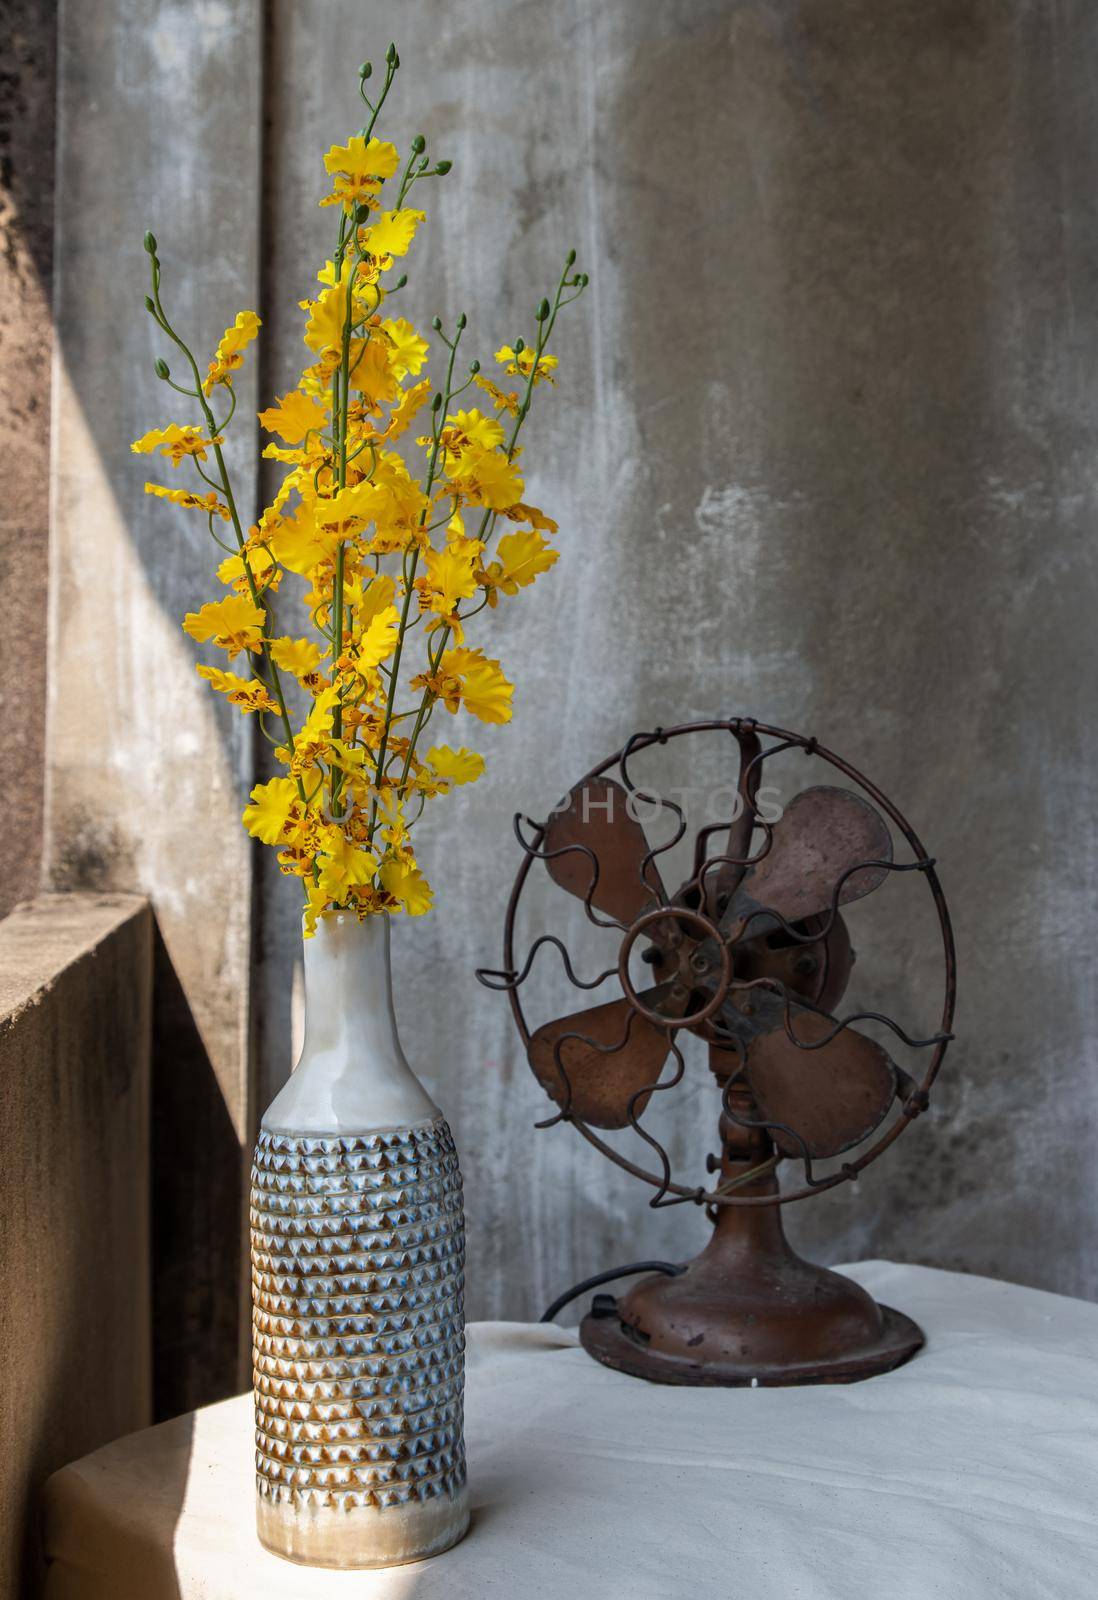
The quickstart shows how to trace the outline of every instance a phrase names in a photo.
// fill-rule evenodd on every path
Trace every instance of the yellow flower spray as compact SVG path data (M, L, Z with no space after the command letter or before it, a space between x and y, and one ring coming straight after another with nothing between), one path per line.
M134 442L134 452L160 455L176 469L187 461L202 483L192 490L148 482L146 492L205 513L211 535L225 553L217 572L228 593L185 616L185 632L249 663L242 673L199 664L198 673L245 714L255 714L285 773L255 787L242 818L250 834L277 850L280 869L303 880L307 934L327 911L424 913L433 898L409 836L427 801L482 776L483 757L464 747L421 744L437 707L494 724L510 721L513 688L497 660L465 641L468 620L529 585L556 562L555 522L524 500L518 442L537 384L554 381L557 358L547 352L559 312L587 286L571 251L552 297L540 301L532 343L518 339L495 354L509 388L484 376L477 361L458 372L464 313L448 337L438 317L432 322L445 371L437 387L424 373L431 346L409 321L387 313L408 276L389 281L395 260L406 255L426 214L405 204L415 183L448 173L450 162L431 162L418 135L406 159L373 132L400 63L390 44L377 103L369 100L370 63L360 70L360 91L370 114L365 128L323 157L331 188L319 204L340 209L334 255L319 272L316 297L302 302L310 360L295 388L258 416L264 430L276 437L263 454L289 468L257 525L244 529L221 447L237 405L232 381L261 325L255 312L242 311L226 331L205 374L163 310L156 239L146 234L153 284L145 306L185 359L190 383L177 384L163 359L155 365L161 379L198 405L203 425L171 424ZM302 580L316 639L277 637L265 602L288 572ZM312 707L297 727L284 690L284 674L307 690ZM429 429L414 440L418 469L393 447L425 409ZM474 386L489 397L488 411L455 405ZM408 661L415 628L423 639L417 661ZM495 538L500 517L511 529Z

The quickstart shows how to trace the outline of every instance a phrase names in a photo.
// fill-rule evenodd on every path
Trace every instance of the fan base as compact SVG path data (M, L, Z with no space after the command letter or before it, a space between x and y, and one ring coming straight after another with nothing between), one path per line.
M641 1278L620 1300L600 1294L579 1330L583 1347L604 1365L651 1381L687 1385L774 1386L858 1381L898 1367L924 1346L924 1335L910 1317L880 1305L852 1279L801 1259L785 1238L779 1205L720 1207L708 1246L676 1275ZM778 1195L773 1174L750 1186L760 1196Z
M739 1361L719 1356L689 1356L644 1346L634 1333L627 1332L617 1315L587 1315L581 1324L580 1337L584 1349L604 1366L657 1383L697 1386L754 1386L763 1387L855 1382L895 1369L911 1358L925 1343L923 1332L912 1319L890 1307L877 1304L881 1327L878 1337L857 1348L826 1357L817 1356L804 1362L788 1359L780 1363L757 1360Z

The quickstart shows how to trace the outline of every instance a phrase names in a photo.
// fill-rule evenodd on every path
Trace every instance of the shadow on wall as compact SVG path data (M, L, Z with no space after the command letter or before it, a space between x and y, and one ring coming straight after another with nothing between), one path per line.
M154 946L152 1061L151 1176L154 1419L163 1420L238 1392L243 1237L240 1220L241 1148L211 1063L159 929Z

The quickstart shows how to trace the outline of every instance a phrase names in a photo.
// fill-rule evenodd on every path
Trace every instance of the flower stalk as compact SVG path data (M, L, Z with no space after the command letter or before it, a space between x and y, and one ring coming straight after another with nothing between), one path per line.
M436 708L489 725L510 721L513 687L497 660L466 639L466 624L527 588L556 562L554 521L525 500L518 444L539 384L555 382L556 356L548 351L558 316L587 286L570 251L553 295L536 306L532 344L520 338L498 350L499 384L474 360L458 383L458 353L468 321L461 313L448 337L438 316L432 324L444 371L437 388L427 374L431 342L387 304L409 281L393 269L407 255L427 214L405 203L417 182L450 173L449 161L434 161L418 133L404 158L374 131L401 66L390 44L379 91L371 99L372 65L361 67L358 86L369 115L361 131L323 157L330 188L319 204L339 208L333 256L318 272L318 288L303 303L308 360L295 387L258 416L270 439L263 454L286 468L274 498L253 527L244 528L222 446L238 405L233 379L261 325L255 312L241 312L221 339L205 373L163 309L157 240L146 234L153 286L145 307L186 360L193 386L175 382L162 358L155 371L170 389L196 404L200 421L150 430L132 448L195 472L196 488L149 482L147 492L202 514L224 558L217 569L225 593L185 616L183 628L194 641L225 652L227 667L197 662L198 672L245 715L256 715L283 771L253 789L243 820L251 835L277 850L280 869L302 880L307 934L331 911L423 913L433 899L410 836L427 803L483 775L484 758L464 745L419 746ZM298 584L311 635L279 634L269 601L287 577ZM416 417L429 406L430 430L412 438ZM472 386L488 397L475 406L457 404ZM225 417L217 422L214 398L225 398ZM421 629L418 664L411 642ZM242 657L249 675L230 670ZM502 518L511 530L495 539Z

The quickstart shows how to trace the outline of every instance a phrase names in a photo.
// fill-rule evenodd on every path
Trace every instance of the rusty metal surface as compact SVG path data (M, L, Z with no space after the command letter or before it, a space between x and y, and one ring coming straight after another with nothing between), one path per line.
M589 986L576 978L565 945L556 935L542 934L519 965L514 954L515 919L525 883L536 860L544 860L556 880L570 857L579 869L567 885L592 907L592 859L608 863L597 875L614 888L606 906L637 905L648 915L662 903L667 909L711 902L714 883L733 881L772 859L762 883L788 884L789 873L775 847L787 818L794 819L784 836L814 871L817 902L824 862L836 873L829 904L794 923L773 907L765 908L770 932L755 938L724 934L733 954L733 987L754 982L770 963L788 968L797 957L775 956L773 934L782 934L787 945L818 954L822 940L829 968L815 997L773 973L774 993L802 996L828 1014L838 1004L853 960L838 908L893 873L915 875L931 895L943 945L943 1002L937 1032L916 1038L892 1020L874 1013L851 1013L833 1024L838 1033L856 1033L856 1023L871 1019L889 1029L907 1047L928 1052L923 1074L897 1073L898 1096L875 1138L832 1171L815 1171L808 1145L795 1139L803 1164L803 1182L771 1197L732 1192L716 1195L706 1184L684 1182L673 1173L665 1149L640 1119L651 1097L636 1092L627 1120L644 1144L637 1159L600 1139L591 1123L579 1115L556 1073L558 1111L538 1126L566 1120L593 1146L654 1189L650 1204L693 1203L750 1207L794 1202L854 1178L882 1153L922 1111L950 1040L955 996L955 955L948 911L932 859L900 810L857 769L813 738L745 718L713 719L637 734L575 784L565 808L542 824L517 816L514 829L524 853L512 890L505 922L503 967L480 977L507 994L521 1036L528 1047L531 1039L519 992L535 968L538 949L551 942L561 951L570 979L580 987L592 987L612 976L610 968ZM674 837L656 849L649 847L643 829L620 804L622 796L646 794L633 783L629 764L646 748L709 733L734 739L740 748L740 794L752 798L765 760L791 748L819 758L860 789L863 800L848 791L809 786L777 825L758 824L766 839L752 860L730 854L749 841L743 822L731 833L711 825L699 831L692 877L672 896L659 896L657 859L683 836L687 825L680 806L668 799L654 799L678 820ZM665 921L652 940L653 976L663 979L681 970L681 959L716 953L679 924L679 948L670 950ZM690 1029L720 1048L740 1048L741 1071L749 1053L721 1025L721 1018L698 1022L714 990L702 977L685 1012ZM913 859L895 861L884 817L905 841ZM822 843L810 837L804 817L821 818L830 836ZM629 818L628 826L602 825L609 793L614 792L614 818ZM578 800L585 787L594 800L583 815ZM874 855L860 860L854 852L858 842ZM603 1071L610 1071L614 1052L603 1051Z
M804 919L804 932L819 932L818 941L809 943L790 940L778 932L770 936L745 942L738 951L735 962L737 979L745 983L768 979L782 986L786 992L825 1012L832 1011L844 995L853 968L854 953L845 919L838 913L825 931L826 918L818 916Z
M642 825L631 815L627 790L608 778L594 777L576 786L546 821L542 846L550 877L563 888L623 926L667 898L659 874L651 863L643 874L639 869L649 849Z
M802 1319L788 1306L784 1316L776 1314L776 1296L737 1294L728 1302L706 1293L701 1279L690 1275L652 1280L656 1289L667 1284L666 1296L651 1294L644 1318L662 1329L697 1329L685 1341L637 1337L634 1322L623 1322L616 1313L588 1314L581 1323L580 1340L587 1352L609 1368L652 1382L696 1386L769 1387L861 1381L895 1369L916 1354L926 1341L918 1324L901 1312L870 1301L877 1318L864 1317L861 1306L834 1291L839 1275L813 1268L802 1280ZM812 1330L811 1344L827 1342L831 1350L801 1356L799 1333L803 1319Z
M565 804L543 824L516 817L515 831L524 852L506 914L503 967L480 978L507 993L533 1069L558 1109L540 1127L567 1120L594 1147L651 1188L650 1205L704 1205L715 1229L707 1249L675 1275L642 1280L621 1301L602 1295L581 1329L585 1348L609 1365L662 1382L734 1384L850 1381L897 1365L919 1348L923 1336L909 1319L876 1304L847 1280L796 1258L785 1241L779 1207L856 1178L924 1109L950 1039L955 995L955 959L948 911L932 860L900 811L867 778L815 740L741 718L637 734L572 789ZM943 964L943 1007L937 1031L923 1038L876 1011L837 1012L853 972L854 954L841 908L872 892L893 873L923 882L937 913ZM688 821L680 804L637 788L629 764L644 748L702 734L730 734L738 748L737 815L696 831L690 877L668 896L656 860L686 836ZM645 1116L655 1095L675 1091L687 1069L679 1038L686 1031L705 1039L720 1091L719 1156L708 1158L709 1181L691 1183L674 1172L666 1149ZM524 884L536 860L544 860L553 880L583 901L588 919L622 931L618 963L588 982L577 978L565 943L555 934L540 934L520 966L513 955L515 919ZM531 1036L519 995L546 943L557 947L572 984L590 990L617 975L623 997L544 1024ZM801 789L774 824L759 818L755 801L765 760L795 748L830 765L861 792L816 784ZM676 824L668 841L653 849L629 802L635 797L667 810ZM927 1053L921 1077L903 1067L861 1023L887 1032L903 1051ZM628 1128L642 1141L635 1158L595 1131ZM657 985L637 991L631 961L640 950ZM778 1168L792 1161L801 1166L802 1182L782 1189ZM895 860L890 824L905 842L912 859Z
M850 1279L802 1260L788 1245L777 1205L764 1209L718 1208L712 1235L705 1249L676 1274L643 1277L620 1299L600 1294L581 1326L581 1341L590 1354L612 1368L656 1382L687 1385L765 1386L856 1381L899 1366L921 1347L924 1337L915 1322L878 1303ZM758 1172L758 1159L767 1147L766 1134L722 1118L722 1153L718 1165L722 1182L743 1181L755 1195L775 1195L778 1183L773 1170ZM731 1093L740 1110L750 1108L750 1096L741 1084ZM710 1063L719 1075L735 1064L715 1051Z
M759 1121L769 1124L774 1143L783 1154L794 1159L800 1154L802 1141L811 1156L821 1160L847 1152L868 1137L886 1116L897 1091L896 1065L878 1043L852 1029L829 1040L834 1024L816 1013L801 1010L792 1023L794 1038L781 1025L757 1038L750 1050L745 1076ZM819 1047L808 1053L802 1044L814 1043ZM785 1129L795 1127L798 1138L791 1137Z
M548 1023L534 1034L528 1048L529 1061L541 1085L566 1115L605 1129L623 1128L628 1124L630 1108L636 1116L642 1116L669 1051L667 1035L642 1016L625 997ZM672 983L646 990L639 999L653 1010L662 1002L672 1005Z
M757 936L781 926L781 918L792 923L813 915L826 914L871 892L885 879L892 856L892 841L881 816L869 803L851 792L822 785L804 790L793 799L771 831L765 856L748 868L722 917L722 930L730 940Z

